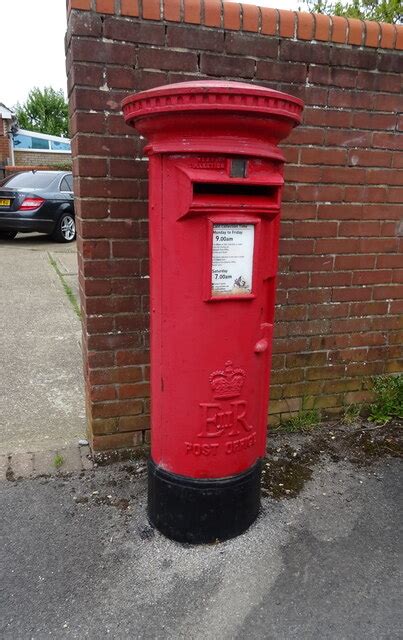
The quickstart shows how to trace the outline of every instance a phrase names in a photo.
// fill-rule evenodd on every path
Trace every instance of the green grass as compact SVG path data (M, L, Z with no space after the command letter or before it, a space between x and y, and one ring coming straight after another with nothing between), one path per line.
M398 418L403 419L403 373L396 375L384 375L376 376L370 379L370 387L375 395L375 399L373 403L369 405L369 420L383 426L393 418Z
M53 463L55 468L58 469L63 465L64 461L63 456L57 453L53 461Z
M55 270L62 284L64 290L75 312L80 319L81 317L81 313L79 305L76 297L72 289L67 283L56 262L48 252L49 262Z
M349 425L355 424L359 418L363 408L361 404L352 404L345 407L342 419L342 423Z
M302 408L296 415L289 418L280 424L280 429L290 432L297 432L301 431L304 432L309 431L318 426L321 420L321 415L320 410L312 406L308 408L308 405L313 404L312 398L303 397Z

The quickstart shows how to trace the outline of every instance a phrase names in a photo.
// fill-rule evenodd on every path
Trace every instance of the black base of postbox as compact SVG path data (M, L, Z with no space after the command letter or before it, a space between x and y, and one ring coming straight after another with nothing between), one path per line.
M211 543L232 538L244 532L256 519L260 506L260 488L261 466L260 460L252 467L242 474L222 479L198 479L177 475L166 471L159 467L150 459L148 466L148 514L151 524L169 538L181 542L194 544Z

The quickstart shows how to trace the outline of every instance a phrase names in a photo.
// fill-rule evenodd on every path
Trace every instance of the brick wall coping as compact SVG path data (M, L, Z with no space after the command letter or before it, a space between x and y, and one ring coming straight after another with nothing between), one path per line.
M359 46L401 50L403 46L403 26L327 15L268 8L229 2L225 0L67 0L67 10L75 9L129 17L137 17L146 20L162 20L213 27L307 41L320 41Z

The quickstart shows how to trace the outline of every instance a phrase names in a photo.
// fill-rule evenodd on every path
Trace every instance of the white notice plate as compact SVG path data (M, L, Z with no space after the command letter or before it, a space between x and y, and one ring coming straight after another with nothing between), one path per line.
M253 254L254 250L254 224L213 224L212 256L212 296L216 297L223 296L232 296L247 295L252 293Z

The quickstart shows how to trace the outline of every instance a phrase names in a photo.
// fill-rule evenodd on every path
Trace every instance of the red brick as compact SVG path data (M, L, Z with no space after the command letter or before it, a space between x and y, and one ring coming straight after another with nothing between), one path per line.
M348 310L349 305L347 303L343 304L340 303L334 304L325 303L327 304L310 304L308 308L308 318L312 319L328 318L345 317L348 315Z
M201 0L187 0L184 4L184 22L197 24L201 24Z
M313 182L315 183L320 181L322 174L322 169L319 167L308 167L293 165L288 165L285 169L286 180L290 181L303 182Z
M317 304L331 301L331 290L322 288L323 289L315 289L293 290L289 290L287 300L289 304Z
M142 429L150 427L150 416L147 414L141 414L143 415L131 416L123 416L118 419L118 428L119 432L131 432Z
M302 149L300 161L302 163L324 165L344 165L347 155L347 151L343 149L336 149L332 148L327 149L310 147L310 148Z
M242 27L243 31L257 32L259 27L259 18L260 20L259 12L259 8L256 6L243 4L242 9Z
M130 65L134 63L134 54L135 50L133 43L104 42L95 48L93 39L87 38L73 39L71 44L71 52L75 62L93 62L113 64Z
M389 286L385 285L375 286L373 289L373 296L374 300L392 300L401 299L403 296L403 287L397 284L393 284Z
M306 222L294 222L294 235L300 237L307 237L309 238L314 237L318 238L329 237L334 237L337 233L337 223L333 222L309 221L310 222L304 221Z
M148 243L142 240L133 239L128 241L112 241L112 253L113 257L126 257L131 258L148 257Z
M386 23L380 23L381 32L381 36L379 45L383 48L393 48L394 46L396 34L395 33L396 29L394 25Z
M106 179L100 180L89 178L80 178L75 181L74 190L77 197L87 197L122 198L136 198L139 193L139 186L137 181L133 180Z
M310 285L313 287L319 287L323 286L325 287L334 286L346 286L351 284L353 275L350 271L341 272L333 271L335 272L313 273L310 274Z
M261 7L261 30L262 34L271 35L277 35L278 31L278 22L279 24L278 10L276 9Z
M175 48L186 48L222 52L224 48L224 32L210 29L209 30L187 25L168 25L167 30L167 46ZM227 35L227 40L237 34L231 33Z
M134 21L116 17L106 17L104 24L104 36L109 39L129 43L155 45L163 45L165 41L165 30L163 24L154 24L141 21Z
M84 10L91 10L91 0L68 0L68 4L69 10L73 9Z
M363 21L354 19L348 19L348 43L354 45L363 45L363 40L365 33L365 24Z
M223 25L225 29L234 30L239 30L241 26L240 7L238 3L234 4L224 3L223 8Z
M96 260L85 262L83 272L85 277L97 277L95 278L122 276L138 276L140 269L139 259L129 260L115 260ZM96 232L100 233L99 237L104 237L105 233L98 229L89 234L94 236ZM97 223L96 228L100 225ZM122 237L126 237L122 233Z
M215 76L227 76L249 78L253 78L255 66L255 61L251 59L232 56L228 57L211 54L202 52L201 54L200 69L202 73ZM231 5L223 5L226 6L233 6Z
M149 383L143 383L131 384L124 384L119 386L118 390L118 394L120 399L125 399L139 397L146 397L150 395L150 387Z
M350 304L350 317L356 316L360 317L364 315L386 315L388 310L388 304L385 302L354 302Z
M115 0L96 0L96 11L100 13L113 14L115 11Z
M256 74L256 78L264 80L283 80L285 72L290 82L305 82L307 71L306 65L301 63L293 63L279 62L273 63L273 61L259 60L257 63ZM273 40L271 43L263 43L263 46L267 49L268 45L271 44L271 51L267 53L267 57L276 57L277 42Z
M302 128L295 129L289 137L288 140L289 143L301 145L319 145L323 144L324 138L324 131L313 127L300 127Z
M299 219L307 219L315 217L316 206L304 204L297 202L299 203L287 204L283 205L282 210L282 219L284 220L291 219L289 220Z
M88 355L88 365L90 369L99 368L112 367L114 364L114 354L111 352L89 352Z
M359 166L364 167L368 166L373 167L390 167L392 160L392 153L388 151L381 151L372 149L370 150L364 150L356 149L354 150L350 150L348 154L348 164L354 166Z
M331 38L332 42L336 42L344 44L347 38L348 22L346 18L342 17L335 16L331 16L332 25L331 34Z
M306 305L290 306L282 306L276 309L275 316L275 321L280 322L294 320L305 320L307 317Z
M332 295L332 301L335 302L352 301L363 300L367 300L371 298L371 289L368 290L364 287L346 287L342 288L334 288Z
M390 282L392 277L392 271L378 270L376 269L372 271L355 271L353 274L353 284L382 284Z
M134 415L142 413L143 407L143 403L139 400L132 400L128 401L109 402L93 404L92 413L94 418L101 417L116 417L128 415Z
M399 255L395 256L388 255L384 256L377 256L376 263L376 269L398 269L402 264L402 257Z
M91 400L94 402L100 401L115 400L117 396L116 395L116 390L114 386L109 386L106 385L102 386L95 386L91 388Z
M106 84L109 88L114 89L132 89L134 85L135 81L135 71L129 68L113 67L108 67L106 75Z
M374 221L356 221L352 222L348 221L349 222L341 222L339 228L338 235L339 237L348 236L359 236L363 237L368 236L378 236L380 232L380 222Z
M358 270L371 269L375 267L376 256L366 255L359 255L345 256L341 255L335 257L335 262L334 266L336 270Z
M282 37L293 37L295 33L295 27L296 13L292 11L284 10L279 10L279 35Z
M337 378L341 378L344 372L344 367L341 365L330 365L332 366L319 367L311 368L307 370L306 375L306 380L327 380Z
M325 256L326 257L315 256L309 257L301 256L291 258L290 263L290 270L293 271L330 271L333 267L333 257Z
M280 251L282 255L297 255L312 254L314 250L314 241L312 240L288 239L290 240L282 239L280 241Z
M370 51L367 49L361 49L353 47L343 48L345 47L333 47L331 53L331 62L333 66L348 67L359 68L374 69L377 67L378 61L377 53L374 51Z
M138 63L141 67L153 69L159 69L191 71L197 71L197 57L195 53L189 52L172 51L164 49L150 48L140 47L138 54Z
M84 282L84 292L86 296L100 296L109 295L112 291L112 284L110 280L93 279L93 280L87 278Z
M331 24L331 20L329 16L322 14L314 14L315 22L314 39L317 40L328 41L330 38Z
M87 315L86 304L82 304L82 310L84 313L83 321L83 325L88 335L102 334L107 333L113 332L114 328L114 321L113 317L109 316L95 316Z
M392 149L401 150L402 144L401 134L380 132L378 133L374 133L373 140L373 145L376 147L380 147L388 149Z
M139 15L139 9L138 0L121 0L121 15L123 16L127 16L138 17Z
M314 15L310 13L299 12L295 15L297 15L297 38L304 40L312 40L313 38L315 24Z
M318 238L316 242L315 253L324 255L329 254L337 254L354 253L358 251L360 246L360 242L359 239L354 238L345 239L347 238L334 238L328 239Z
M93 241L86 241L82 243L81 254L84 259L97 259L108 258L110 255L110 244L109 240L97 240Z
M163 0L163 16L165 20L170 21L180 22L181 18L181 0Z
M204 25L212 27L221 27L221 0L204 0Z
M158 20L161 18L160 0L148 0L145 2L143 2L143 19Z
M377 22L366 21L365 23L366 31L364 45L367 47L378 47L379 43L380 33L380 24Z
M116 363L118 366L137 365L147 363L149 364L150 356L148 351L134 351L126 350L124 351L117 351L116 356Z

